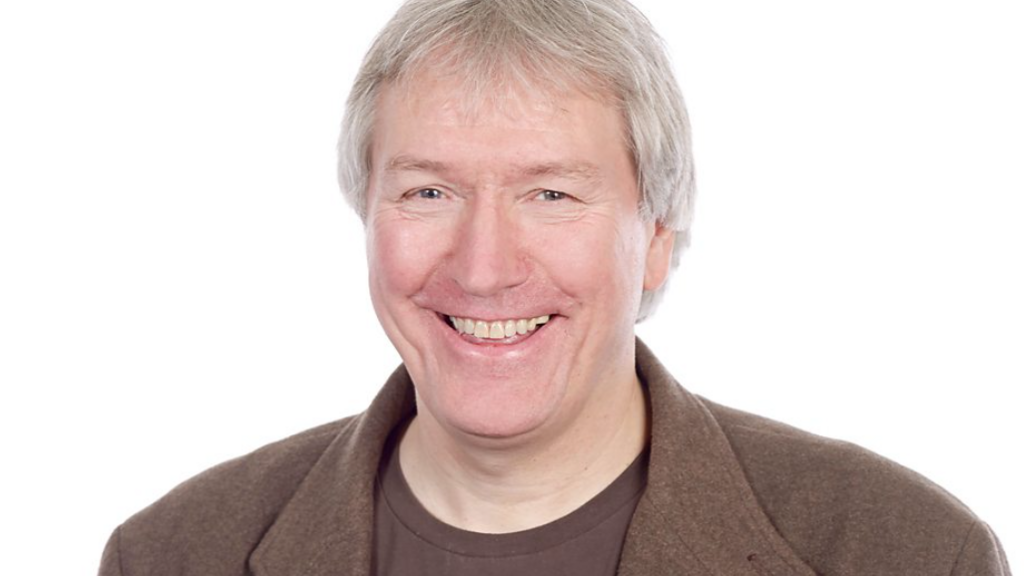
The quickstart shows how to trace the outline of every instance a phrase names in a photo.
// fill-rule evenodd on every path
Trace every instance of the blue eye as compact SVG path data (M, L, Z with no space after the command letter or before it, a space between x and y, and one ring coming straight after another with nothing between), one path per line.
M545 201L557 201L566 199L568 196L566 193L552 190L545 190L539 193L538 198Z
M440 199L443 197L443 193L439 190L434 188L424 188L426 189L421 189L415 192L415 196L424 199L432 199L430 200Z

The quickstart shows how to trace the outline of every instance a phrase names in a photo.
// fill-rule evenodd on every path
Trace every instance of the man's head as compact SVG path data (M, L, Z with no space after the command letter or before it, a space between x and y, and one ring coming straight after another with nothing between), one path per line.
M379 35L367 55L349 97L339 145L339 179L343 193L365 221L375 125L381 92L388 86L409 88L410 81L426 69L443 75L451 91L470 107L510 90L521 89L541 94L578 90L619 109L625 128L623 139L631 155L641 196L638 208L643 218L676 231L672 268L688 243L695 194L689 127L685 106L661 42L646 18L625 0L412 0L404 4ZM665 291L644 291L636 321L650 317Z
M480 437L559 436L583 421L597 426L635 391L633 325L668 278L676 238L685 237L690 203L690 166L685 114L665 58L647 21L625 2L569 0L412 1L401 9L371 49L352 95L342 138L341 181L366 224L371 294L377 315L416 383L420 415L449 431Z

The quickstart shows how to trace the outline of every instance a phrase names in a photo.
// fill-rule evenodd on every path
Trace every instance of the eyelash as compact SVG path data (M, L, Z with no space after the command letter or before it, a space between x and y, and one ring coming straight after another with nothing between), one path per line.
M409 198L418 198L428 200L436 200L441 199L445 196L444 192L436 188L429 187L416 190L410 193ZM553 190L541 190L534 198L549 202L554 202L568 199L572 199L570 195L564 192Z
M567 193L553 190L542 190L537 196L537 197L550 202L567 199L571 197Z
M411 196L420 198L425 199L440 199L444 196L443 192L436 188L425 188L414 191ZM429 192L437 193L435 194L437 195L427 196L423 193L427 193Z

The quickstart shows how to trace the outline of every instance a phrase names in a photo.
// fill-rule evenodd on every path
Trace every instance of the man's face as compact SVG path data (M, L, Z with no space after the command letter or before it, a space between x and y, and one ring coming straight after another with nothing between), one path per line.
M519 91L469 111L449 84L423 74L403 88L390 87L381 95L374 134L367 225L371 297L380 322L402 357L416 386L419 412L449 430L477 436L505 438L567 429L574 421L596 411L614 388L634 384L633 328L642 288L656 288L664 280L670 256L671 233L639 219L636 178L619 111L577 92L543 99Z

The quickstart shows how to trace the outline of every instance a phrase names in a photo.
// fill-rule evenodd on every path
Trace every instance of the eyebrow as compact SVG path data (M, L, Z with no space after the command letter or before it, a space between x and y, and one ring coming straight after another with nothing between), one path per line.
M599 177L600 171L597 165L583 161L573 161L568 163L554 162L514 166L511 172L521 176L532 177L552 176L576 180L593 180ZM437 174L445 174L454 171L452 165L439 161L414 157L406 155L400 155L391 159L385 166L385 171L389 173L408 171L415 172L427 172Z
M448 164L437 161L417 158L405 155L400 155L393 158L385 165L385 172L394 172L411 171L441 173L447 172L452 169Z
M556 162L525 166L516 171L530 177L551 176L577 180L590 180L595 179L599 176L600 172L597 166L588 162L574 162L567 164Z

